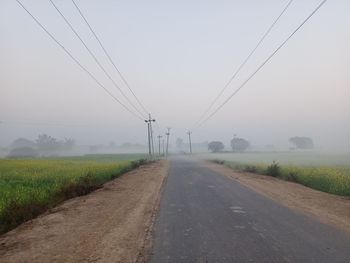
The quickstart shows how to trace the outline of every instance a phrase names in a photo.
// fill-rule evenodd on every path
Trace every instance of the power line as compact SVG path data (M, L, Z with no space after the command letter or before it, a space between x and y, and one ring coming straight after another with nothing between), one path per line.
M18 0L15 1L31 16L31 17L44 32L59 46L60 46L67 55L85 72L102 88L105 92L121 105L126 110L137 118L141 120L143 120L143 119L132 111L117 98L102 84L98 81L94 75L77 60L60 42L46 29L22 3Z
M60 15L65 22L69 27L71 30L80 41L93 59L99 67L104 73L107 77L120 92L122 95L128 102L141 116L145 117L143 114L132 102L125 94L123 91L117 84L107 71L100 62L95 55L80 36L79 34L65 16L56 5L53 0L49 0L55 9Z
M138 98L134 92L131 88L125 77L124 77L107 51L102 43L102 42L95 32L85 16L84 15L81 10L78 6L74 0L72 0L72 1L74 5L85 22L94 36L97 41L102 49L104 53L110 62L118 73L122 80L128 88L136 100L139 105L144 110L146 114L150 112L147 110Z
M205 111L200 117L198 122L200 122L205 116L212 108L217 101L232 82L243 68L255 52L265 39L276 24L294 0L290 0L279 15L270 26L260 39L256 45L234 73L229 80L224 86L217 96L214 99L209 106Z
M323 0L303 22L294 30L270 56L252 73L231 95L211 114L198 125L199 128L202 125L206 122L220 110L225 104L243 88L255 75L255 74L259 72L281 48L286 44L301 27L327 2L327 0Z

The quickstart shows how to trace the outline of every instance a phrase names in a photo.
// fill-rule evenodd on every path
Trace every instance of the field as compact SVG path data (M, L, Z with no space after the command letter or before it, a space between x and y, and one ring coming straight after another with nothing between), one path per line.
M344 196L350 196L350 154L333 154L306 152L285 152L283 153L236 153L207 154L200 156L206 159L215 160L228 166L236 170L262 174L278 177L285 180L296 182L315 189L329 193Z
M329 153L307 152L248 152L246 153L217 153L201 154L200 156L206 159L219 159L227 161L240 162L250 164L270 164L275 161L282 165L286 165L314 167L322 166L341 167L346 167L350 168L350 153Z
M0 159L0 233L4 232L16 226L21 223L34 217L48 209L69 198L80 195L86 194L97 188L103 183L116 177L123 173L144 163L143 159L146 155L88 155L79 157L34 159Z

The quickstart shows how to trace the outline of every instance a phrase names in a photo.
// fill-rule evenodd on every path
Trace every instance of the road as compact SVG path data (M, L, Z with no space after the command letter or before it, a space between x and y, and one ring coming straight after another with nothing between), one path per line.
M171 161L169 173L160 206L159 214L155 226L152 256L151 254L150 263L209 262L264 262L268 263L277 262L318 262L350 262L350 236L333 227L321 223L312 218L297 212L259 194L235 181L206 168L196 161L177 158Z

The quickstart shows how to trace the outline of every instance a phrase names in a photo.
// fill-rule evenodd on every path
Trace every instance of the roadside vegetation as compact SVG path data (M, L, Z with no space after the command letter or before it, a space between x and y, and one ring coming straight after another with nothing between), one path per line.
M148 162L144 155L116 155L110 154L108 155L88 155L80 157L76 157L31 159L0 159L0 233L3 233L17 226L22 223L35 217L65 200L77 196L84 195L98 188L104 183L117 177L122 174Z
M331 153L308 151L284 151L254 152L250 152L236 153L229 152L215 153L210 153L196 154L200 157L204 159L214 159L234 162L238 163L251 164L271 164L274 160L280 164L280 165L308 167L318 167L322 166L329 167L341 167L350 168L350 153Z
M216 159L214 162L225 165L238 171L243 172L255 173L265 175L276 177L285 180L294 182L325 192L342 196L346 196L350 197L350 167L342 166L307 166L285 165L281 165L275 161L269 164L265 163L247 163L231 161L228 161Z

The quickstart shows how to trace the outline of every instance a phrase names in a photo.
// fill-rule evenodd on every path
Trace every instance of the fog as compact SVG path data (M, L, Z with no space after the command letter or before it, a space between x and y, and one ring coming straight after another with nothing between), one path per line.
M165 136L166 127L171 127L170 144L175 148L177 137L187 143L186 130L192 130L192 141L197 144L215 140L223 141L227 149L234 134L248 140L255 149L261 149L271 143L278 150L290 149L289 138L295 136L307 136L313 139L316 150L329 151L350 151L350 15L350 2L346 0L328 1L260 71L215 115L200 127L196 125L200 117L250 52L264 33L288 2L284 0L212 1L111 1L75 0L139 99L156 120L153 126L155 139L158 134ZM34 141L41 134L47 134L58 139L73 138L78 145L121 144L128 142L134 144L147 145L147 126L144 121L136 118L117 103L83 71L55 44L20 6L15 0L0 0L0 147L8 147L16 138L26 138ZM126 101L99 68L50 3L44 0L21 0L36 17L114 96L127 105ZM220 102L224 101L278 46L310 13L319 4L319 0L295 0L223 95ZM57 7L64 13L104 66L137 107L137 102L116 73L70 0L56 0Z

